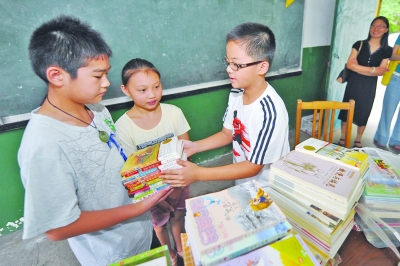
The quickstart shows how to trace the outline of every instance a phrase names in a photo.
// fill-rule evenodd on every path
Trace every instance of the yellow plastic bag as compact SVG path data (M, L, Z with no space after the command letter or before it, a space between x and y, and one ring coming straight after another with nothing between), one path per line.
M389 70L387 72L386 71L382 77L381 84L386 86L388 85L392 75L396 68L398 64L398 61L390 61L388 66Z
M381 84L387 86L389 84L391 77L397 66L399 62L400 61L390 61L388 67L389 70L387 72L386 71L382 77ZM400 54L400 47L397 51L397 54Z

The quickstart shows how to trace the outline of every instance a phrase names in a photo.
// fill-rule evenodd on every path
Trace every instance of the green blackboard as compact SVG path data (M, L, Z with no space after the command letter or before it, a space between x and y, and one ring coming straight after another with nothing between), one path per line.
M283 73L287 70L301 68L301 48L304 4L304 0L297 0L286 9L284 0L161 0L96 0L43 1L16 0L10 1L0 0L0 73L1 77L0 92L0 118L29 113L33 109L38 107L47 90L45 84L31 71L27 48L31 33L42 23L61 14L73 15L90 24L101 33L113 50L114 55L111 59L112 68L109 74L111 85L104 99L111 99L123 96L120 90L120 72L124 64L129 60L136 57L144 58L154 63L161 73L164 90L228 79L222 60L225 55L225 37L227 32L235 26L244 22L256 22L268 25L276 33L277 49L271 72Z

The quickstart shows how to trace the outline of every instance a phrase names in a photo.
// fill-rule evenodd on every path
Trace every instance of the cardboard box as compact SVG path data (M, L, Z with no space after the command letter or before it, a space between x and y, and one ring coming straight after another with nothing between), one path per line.
M313 114L310 115L302 117L301 124L301 128L299 129L307 134L312 135L311 128L312 130L313 118ZM317 124L319 120L319 114L317 114ZM316 134L318 133L318 123L317 125L317 129Z

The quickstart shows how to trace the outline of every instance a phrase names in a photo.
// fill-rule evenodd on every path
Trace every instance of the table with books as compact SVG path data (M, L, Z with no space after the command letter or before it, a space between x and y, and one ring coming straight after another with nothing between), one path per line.
M260 248L265 248L281 241L291 235L299 236L308 248L318 265L327 265L341 259L341 265L396 265L399 260L391 248L378 248L369 243L372 237L364 232L353 230L355 220L359 219L359 203L360 198L367 198L366 206L371 207L371 202L386 202L375 209L371 208L379 216L391 216L398 206L395 192L391 192L390 197L383 199L374 194L374 177L377 173L377 163L382 164L371 151L349 149L312 138L297 145L296 149L271 165L268 187L264 189L269 201L273 203L264 212L271 208L275 210L272 221L278 221L270 225L243 232L232 225L226 225L226 220L238 220L234 213L243 211L243 207L256 196L257 184L253 189L233 187L225 191L208 194L187 200L186 231L189 244L195 265L214 265L234 259L242 262L262 258L254 253ZM286 225L286 234L278 235L275 227L279 222ZM290 255L285 254L286 248L277 249L282 259ZM243 191L254 191L244 196L246 200L237 200L244 195ZM260 237L260 231L264 234L262 240L255 241L256 237ZM393 165L389 157L385 158L386 163ZM267 265L286 265L283 259L280 263ZM283 216L276 211L276 205L281 210ZM390 170L393 176L400 173ZM251 260L246 254L254 254ZM268 229L274 233L267 234ZM236 265L231 261L229 265ZM398 222L400 229L400 216ZM208 244L213 242L214 246ZM235 232L235 237L231 236Z
M270 166L269 187L261 188L255 180L216 192L186 199L185 233L181 235L185 265L201 265L205 266L220 265L337 265L340 261L340 265L396 265L400 260L399 248L394 247L400 245L400 191L400 158L385 151L370 148L356 149L349 149L317 139L311 138L295 146L296 148ZM132 170L132 164L128 160L121 174L123 181L134 201L143 199L143 189L134 183L143 176ZM169 166L170 162L162 162L159 158L150 160L158 172L163 164ZM147 174L148 167L141 169L147 182L153 179L153 174ZM138 156L141 160L154 152L153 150ZM177 143L173 147L179 146L177 154L182 154L182 147ZM145 185L152 189L152 184L141 181ZM353 228L362 228L362 232Z

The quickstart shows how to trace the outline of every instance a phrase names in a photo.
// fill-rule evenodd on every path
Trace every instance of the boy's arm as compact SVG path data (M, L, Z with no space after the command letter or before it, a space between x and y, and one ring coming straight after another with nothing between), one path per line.
M247 161L216 167L209 168L197 166L197 165L187 161L178 160L178 164L184 167L180 169L172 169L163 171L163 178L165 183L169 183L174 187L179 187L188 185L196 181L212 181L233 180L251 177L257 175L262 169L265 166L252 163Z
M222 147L232 142L232 131L224 127L223 127L221 131L204 139L195 142L195 143L197 147L197 153L217 148Z
M135 204L130 204L110 209L95 211L82 211L80 217L74 222L68 225L50 230L46 232L46 236L52 241L62 240L79 235L92 232L98 231L115 225L126 220L140 216L147 211L154 205L161 201L165 200L167 196L174 190L169 187L154 195L143 200Z
M221 131L204 139L198 141L190 142L185 142L185 151L188 156L201 152L221 147L226 145L232 142L232 131L224 127L223 127Z

